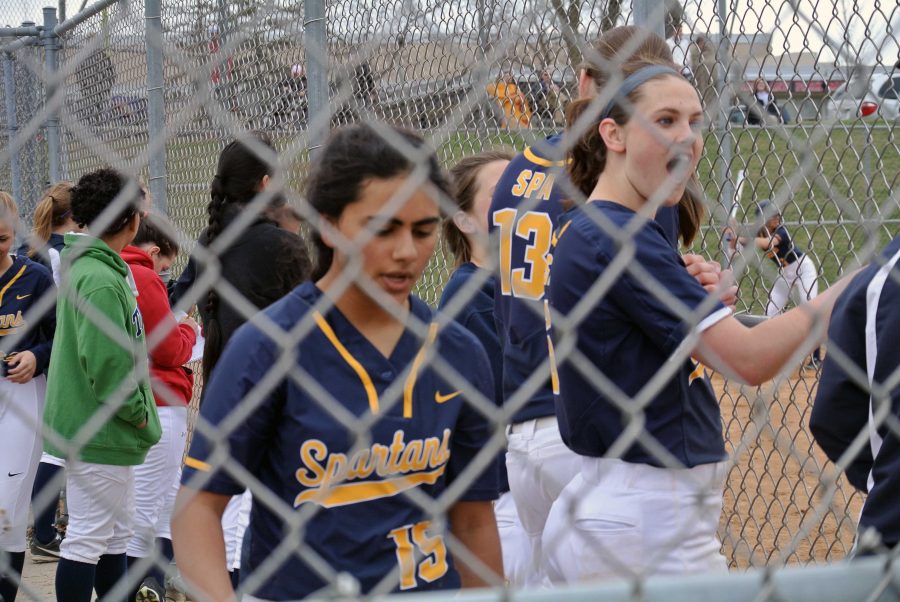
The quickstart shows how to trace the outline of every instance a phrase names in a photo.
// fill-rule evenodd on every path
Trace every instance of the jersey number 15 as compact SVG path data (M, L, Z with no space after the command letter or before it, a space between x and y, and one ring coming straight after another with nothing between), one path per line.
M394 541L400 572L400 590L414 589L417 585L417 577L430 583L444 576L448 570L447 551L441 534L429 535L428 531L431 526L431 521L425 521L414 524L406 525L390 531L388 537Z
M505 208L494 212L492 218L494 225L499 228L500 238L500 277L501 291L503 295L536 300L542 299L549 272L551 243L553 231L553 224L549 215L543 212L531 211L524 212L519 218L517 209ZM522 267L512 268L512 245L514 235L527 241L523 259L528 268Z

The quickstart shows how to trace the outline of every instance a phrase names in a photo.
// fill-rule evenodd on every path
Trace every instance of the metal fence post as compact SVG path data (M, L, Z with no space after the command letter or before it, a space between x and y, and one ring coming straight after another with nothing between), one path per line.
M10 151L10 172L12 192L13 197L18 203L22 203L22 188L21 171L19 157L19 151L14 147L18 129L16 111L15 65L13 56L9 53L3 53L3 68L4 90L6 105L8 139L9 137L8 147Z
M635 0L633 6L634 23L665 38L664 16L666 8L666 4L661 0Z
M329 88L326 31L326 14L324 0L307 0L304 4L304 37L308 67L307 72L307 84L309 143L314 157L322 145L327 135L330 124L328 101Z
M729 115L733 98L730 77L729 78L731 46L727 24L728 4L727 0L718 0L717 7L718 19L720 30L720 39L717 48L716 86L719 93L719 114L717 119L718 139L718 150L720 165L720 189L721 225L716 218L716 212L712 211L712 222L718 235L731 211L733 205L741 200L735 198L735 188L731 176L731 165L733 157L733 138L729 131Z
M56 8L46 6L43 10L44 24L44 30L41 35L45 56L45 102L48 106L57 90L56 75L58 64L58 39L54 31L57 24ZM48 159L49 183L59 182L61 178L59 115L59 110L54 110L49 113L46 123L46 128Z
M164 68L162 47L161 0L145 0L145 9L148 106L148 127L150 155L149 164L149 187L155 210L164 215L168 214L166 170L164 78Z

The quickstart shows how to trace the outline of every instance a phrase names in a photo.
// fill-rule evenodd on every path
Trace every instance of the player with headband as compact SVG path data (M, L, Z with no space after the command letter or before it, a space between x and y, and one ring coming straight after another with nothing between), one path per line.
M499 284L495 310L503 346L503 395L505 404L515 403L519 409L513 417L510 429L507 462L510 489L520 519L532 542L532 564L527 585L535 586L543 581L541 538L550 508L562 489L578 470L577 457L563 444L556 416L548 350L544 302L544 291L551 261L551 241L556 222L573 190L566 182L563 135L554 135L527 149L513 158L497 185L489 211L490 233L499 241ZM589 102L600 94L616 64L628 58L625 54L651 55L659 60L671 62L671 51L665 41L635 27L615 27L604 33L594 45L595 52L610 64L603 68L587 62L579 71L579 96ZM679 213L687 223L697 212L697 198L686 196L680 206L662 209L656 217L672 246L676 247L679 234ZM719 266L696 255L685 255L690 272L704 285L714 289L719 280ZM583 180L587 181L598 174L584 174Z
M438 201L450 191L433 151L417 135L385 126L356 125L336 130L317 158L308 181L307 198L320 217L315 242L318 257L313 276L234 334L211 377L186 465L173 526L177 562L186 581L212 600L230 600L235 594L222 566L225 554L220 518L228 499L245 488L234 476L236 466L254 476L279 499L254 504L249 530L251 546L248 570L255 571L265 562L275 572L251 594L265 600L302 600L329 583L311 557L355 578L363 592L447 589L485 584L470 567L456 559L445 539L445 528L493 573L503 572L492 502L497 496L497 477L489 450L480 453L491 435L491 426L471 402L493 403L493 385L487 356L475 337L454 322L437 323L429 307L410 293L427 266L437 242L441 218ZM303 557L294 553L299 543L283 536L295 521L284 519L284 512L302 521ZM433 498L449 504L446 526L420 504ZM450 362L462 379L448 380L432 366L437 355ZM230 459L223 463L208 424L224 432ZM356 437L357 419L368 421L364 437ZM270 339L273 329L298 334ZM466 478L467 487L448 489L459 478Z
M847 278L809 304L774 318L752 329L743 326L726 306L692 279L658 223L652 220L660 204L671 207L681 199L696 170L703 148L703 109L697 92L668 61L661 63L655 56L635 55L621 65L624 78L618 94L587 125L570 154L570 178L580 189L594 183L586 203L571 210L560 221L548 294L553 313L553 344L559 350L575 343L559 361L559 416L566 443L579 457L579 474L568 484L551 511L544 538L551 580L558 582L684 574L727 569L716 535L727 468L720 410L703 365L750 384L764 383L812 344L814 327L827 322L836 296L846 285ZM569 106L569 124L575 123L589 107L585 100ZM696 232L703 214L681 228Z

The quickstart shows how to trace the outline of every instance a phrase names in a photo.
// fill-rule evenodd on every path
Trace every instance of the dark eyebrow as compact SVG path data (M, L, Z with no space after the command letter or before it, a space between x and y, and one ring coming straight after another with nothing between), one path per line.
M426 218L412 223L412 227L420 227L439 223L441 221L441 217L432 217L430 218ZM385 225L399 226L403 226L404 222L394 217L384 220ZM367 219L367 223L372 221L378 219L378 216L369 216Z

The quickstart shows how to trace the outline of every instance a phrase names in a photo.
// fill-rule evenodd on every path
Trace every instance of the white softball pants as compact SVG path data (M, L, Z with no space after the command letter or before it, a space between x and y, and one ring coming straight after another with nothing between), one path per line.
M517 588L523 588L526 584L526 578L531 568L531 542L519 519L511 492L504 492L495 503L494 509L500 540L505 578L510 587Z
M161 440L149 450L144 463L134 468L134 534L128 545L127 554L132 557L143 558L149 556L152 552L156 538L171 539L171 517L180 480L187 430L187 406L162 406L157 408L162 429Z
M524 576L524 586L533 587L545 584L545 561L542 551L542 540L547 519L553 504L564 488L580 469L579 456L566 447L561 438L556 416L549 416L512 425L509 430L508 452L506 458L510 489L521 524L531 543L531 566Z
M26 534L31 494L42 450L42 419L44 402L45 376L41 375L24 384L16 384L0 378L0 550L11 552L24 552L26 548Z
M795 300L798 304L804 301L810 301L818 295L817 270L814 261L805 253L799 260L781 268L770 292L765 314L770 317L777 315L783 310L792 293L795 295Z
M241 553L244 535L249 523L252 504L252 495L248 489L241 495L233 496L227 505L222 517L222 525L226 551L226 566L228 571L241 568Z
M581 471L565 488L551 511L544 536L549 580L555 584L568 584L587 581L667 575L679 575L728 570L716 535L722 508L722 497L727 471L726 463L707 464L688 469L665 469L613 459L581 457Z
M134 467L88 463L73 459L67 463L66 482L69 519L66 535L61 545L61 556L67 559L96 565L101 555L125 553L132 534Z

